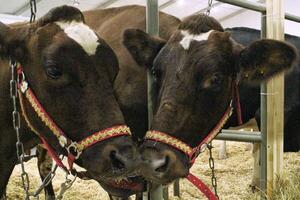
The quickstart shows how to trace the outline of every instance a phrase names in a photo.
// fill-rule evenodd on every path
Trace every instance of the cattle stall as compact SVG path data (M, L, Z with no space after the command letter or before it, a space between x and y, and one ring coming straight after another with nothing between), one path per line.
M260 188L262 192L267 194L267 196L272 196L272 189L275 183L275 178L276 174L280 174L282 169L283 153L283 103L284 99L283 95L284 91L284 75L280 75L279 77L274 78L270 81L261 85L261 131L259 132L251 133L244 131L223 130L216 138L218 140L240 141L247 142L260 143ZM230 4L261 13L261 38L266 38L284 40L283 20L284 18L288 20L300 23L300 18L297 16L289 14L285 14L282 7L284 1L280 0L273 1L269 0L267 2L267 8L254 2L239 0L217 0L220 2ZM153 35L158 35L158 0L147 0L147 32ZM168 188L163 189L161 185L160 187L150 193L144 193L143 199L148 200L168 200ZM151 98L151 87L153 81L148 70L148 107L149 125L151 124L153 101ZM180 196L179 179L174 184L174 196ZM275 18L271 16L280 14L280 16ZM208 9L212 9L212 5L209 5ZM274 93L278 93L275 99L274 97ZM266 198L263 194L261 197L264 199ZM279 116L275 114L280 112ZM279 134L274 133L279 131Z

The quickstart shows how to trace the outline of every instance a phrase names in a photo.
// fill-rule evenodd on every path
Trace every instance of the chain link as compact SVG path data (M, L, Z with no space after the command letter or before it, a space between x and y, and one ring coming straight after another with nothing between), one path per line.
M50 184L53 179L56 175L56 169L58 168L57 164L55 164L52 166L51 173L50 171L44 179L42 183L38 188L33 194L34 197L38 198L39 196L39 195L44 188Z
M25 192L25 199L28 200L30 199L30 193L29 191L30 187L30 183L28 174L25 169L24 161L25 155L24 146L20 138L20 130L21 126L20 119L20 115L17 104L18 97L17 82L17 62L11 58L10 63L11 70L10 91L10 96L12 100L13 106L12 119L13 117L13 126L16 133L17 143L16 141L16 146L17 156L18 160L21 165L21 169L22 171L21 175L22 185Z
M36 11L37 13L36 4L36 0L29 0L30 2L31 15L30 18L30 23L33 23L35 21L36 17Z
M212 155L212 149L213 147L211 142L209 143L207 143L207 147L209 151L209 166L212 172L211 182L214 189L215 196L219 199L219 197L217 193L217 180L215 174L215 170L214 159Z
M206 15L210 15L210 11L211 11L213 0L208 0L208 5L207 9L205 13Z
M69 189L70 189L73 184L75 181L77 177L77 174L75 173L73 180L69 178L69 174L67 173L66 172L65 182L62 183L60 189L59 193L56 198L58 200L62 200L63 198L64 193Z

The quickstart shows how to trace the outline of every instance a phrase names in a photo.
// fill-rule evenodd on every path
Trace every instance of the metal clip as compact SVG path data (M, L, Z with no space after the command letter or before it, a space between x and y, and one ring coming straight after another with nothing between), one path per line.
M68 153L68 154L72 154L75 158L76 159L78 159L82 152L78 150L77 145L77 143L76 142L72 142L69 146L66 147L66 149Z
M22 81L20 85L20 89L22 93L25 93L27 91L28 87L28 82L26 81Z

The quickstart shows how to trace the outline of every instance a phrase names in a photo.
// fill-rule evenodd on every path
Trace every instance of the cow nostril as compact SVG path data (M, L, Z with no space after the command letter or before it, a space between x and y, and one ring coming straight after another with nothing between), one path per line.
M124 169L125 167L124 161L123 163L120 157L116 151L111 151L110 154L110 158L113 168L118 169Z
M164 163L161 163L163 164L154 170L157 172L165 172L168 168L169 163L170 159L168 155L167 157L166 155Z

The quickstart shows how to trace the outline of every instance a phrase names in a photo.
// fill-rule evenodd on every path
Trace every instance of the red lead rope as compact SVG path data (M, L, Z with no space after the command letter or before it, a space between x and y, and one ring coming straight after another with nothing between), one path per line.
M189 174L186 178L204 194L207 198L207 199L212 200L218 200L218 199L215 195L205 183L204 183L198 178L191 173L189 173Z

